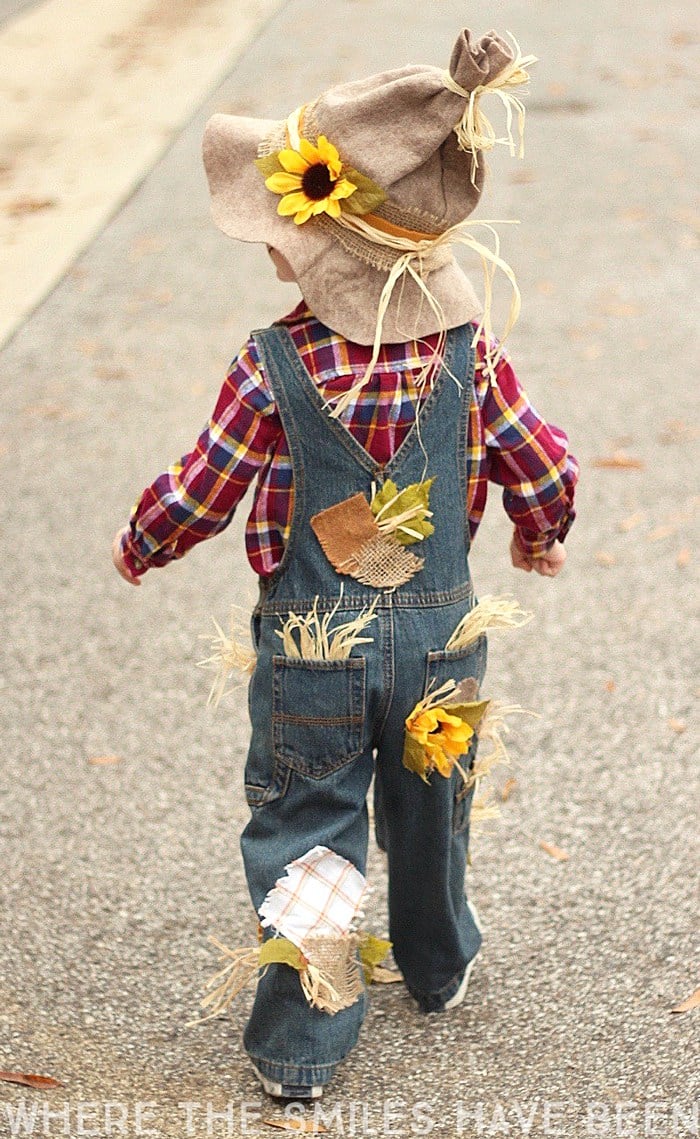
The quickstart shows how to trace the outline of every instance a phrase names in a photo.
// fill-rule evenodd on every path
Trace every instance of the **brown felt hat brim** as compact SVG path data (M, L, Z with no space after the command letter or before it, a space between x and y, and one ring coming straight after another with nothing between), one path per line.
M317 318L329 327L355 343L370 344L374 341L380 297L388 276L346 251L327 229L312 219L300 226L277 213L278 197L266 188L264 179L255 164L260 143L280 125L275 121L218 114L209 121L204 134L203 157L211 194L213 220L225 234L242 241L264 243L275 247L291 265L306 303ZM439 322L413 281L405 278L395 290L382 326L382 343L394 343L426 336L439 330ZM429 289L443 310L445 328L455 327L478 317L481 309L471 284L453 258L428 276Z

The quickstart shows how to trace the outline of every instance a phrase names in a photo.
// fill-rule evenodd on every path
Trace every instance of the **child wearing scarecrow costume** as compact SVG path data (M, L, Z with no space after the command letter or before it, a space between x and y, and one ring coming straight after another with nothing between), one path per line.
M502 485L504 505L515 526L510 553L515 566L553 576L562 566L578 471L564 434L537 415L489 327L490 284L496 266L510 277L517 309L517 286L508 266L473 234L466 219L480 200L486 151L498 140L479 103L491 91L521 118L523 106L510 90L526 80L529 61L493 32L476 41L466 30L458 36L448 70L414 65L336 87L277 123L217 114L205 130L204 155L217 225L236 239L266 243L282 278L297 280L305 301L289 317L253 334L232 366L213 415L194 450L145 490L113 552L120 573L135 584L149 567L163 565L227 526L249 483L258 480L245 543L261 587L252 622L255 664L250 683L252 737L244 778L251 817L241 841L250 895L265 931L263 947L249 955L254 967L264 965L243 1043L267 1091L276 1095L317 1096L357 1039L367 1000L356 962L368 838L367 792L374 776L377 834L388 856L390 939L408 989L425 1012L453 1007L462 999L482 935L464 886L477 734L485 705L478 693L485 669L486 637L459 637L476 604L467 558L491 480ZM460 242L481 256L487 289L484 313L452 250Z

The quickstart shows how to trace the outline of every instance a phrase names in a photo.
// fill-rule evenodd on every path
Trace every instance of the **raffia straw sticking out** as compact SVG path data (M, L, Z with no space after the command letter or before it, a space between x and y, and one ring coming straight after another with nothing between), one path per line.
M523 56L515 37L509 32L509 36L515 48L515 59L496 76L488 82L468 91L461 87L448 72L443 75L445 87L467 99L467 105L460 121L455 128L460 148L472 153L472 182L475 182L479 152L491 150L497 145L507 145L513 157L517 152L512 130L514 111L517 116L519 140L518 157L524 157L524 139L525 105L509 88L528 85L530 77L527 69L537 62L537 57L533 55ZM480 107L481 97L486 94L496 95L501 101L506 111L506 137L498 138L491 123Z
M339 1011L344 1007L337 991L333 986L323 975L319 969L311 964L308 964L307 968L299 974L303 992L310 1005L332 1014Z
M473 800L470 813L470 826L479 826L487 821L499 818L502 815L500 809L493 797L493 792L489 789L482 795Z
M379 596L370 605L360 611L356 617L331 629L331 622L342 600L342 596L332 611L321 616L318 612L318 596L314 600L312 611L302 616L291 611L281 629L275 631L283 642L284 652L287 657L294 659L321 660L334 660L347 659L356 645L372 642L373 638L360 636L376 616L375 611Z
M211 637L212 655L198 663L198 667L215 669L215 675L207 700L207 705L216 708L223 696L227 695L226 686L231 675L238 672L242 677L251 675L255 671L257 657L252 646L239 639L244 636L237 616L238 610L234 607L231 614L230 636L226 634L212 617L217 634Z
M480 637L487 629L504 628L518 628L528 623L534 615L521 609L517 600L509 595L494 596L485 594L478 603L460 622L450 637L445 647L449 650L457 650L466 648Z
M232 950L212 936L208 939L220 950L220 960L227 963L207 983L205 988L211 991L200 1002L201 1007L208 1009L207 1015L190 1022L188 1026L204 1022L218 1016L227 1009L242 990L258 974L260 951L259 945Z
M472 340L474 346L483 334L485 345L485 368L492 382L496 383L495 368L502 354L504 341L519 318L521 297L513 269L500 255L500 238L494 226L498 224L518 224L510 220L497 222L465 219L428 240L416 240L382 232L360 217L344 213L334 222L342 227L354 231L374 243L394 250L398 257L388 275L379 300L372 356L364 374L333 406L329 414L336 419L352 404L371 377L381 352L383 324L396 284L408 277L413 280L433 314L443 345L447 327L444 311L425 280L431 270L449 262L451 246L462 245L478 255L482 266L484 285L483 313ZM492 326L493 281L498 268L510 283L512 293L509 311L497 348L493 347L495 339ZM475 226L484 228L493 240L493 248L480 241L468 231Z
M479 794L480 787L484 781L490 779L495 768L501 766L509 766L511 761L503 737L511 730L505 719L512 714L538 715L517 705L504 705L491 701L479 727L479 752L466 781L468 790L473 784L475 792L471 810L471 821L477 825L488 820L498 818L501 813L490 788ZM481 750L484 744L491 745L491 750L481 755Z
M491 751L478 759L475 768L480 764L483 772L488 772L496 766L501 764L506 765L510 764L510 758L503 737L509 733L511 727L506 721L509 716L516 714L522 714L537 717L537 713L523 708L519 705L504 705L491 700L479 728L480 745L491 744Z

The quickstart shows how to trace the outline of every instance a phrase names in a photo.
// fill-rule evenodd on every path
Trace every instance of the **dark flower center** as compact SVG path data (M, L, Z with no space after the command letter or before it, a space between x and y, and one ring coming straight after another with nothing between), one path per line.
M302 188L308 198L314 201L320 201L329 195L335 183L331 178L328 167L324 164L316 164L309 167L302 176Z

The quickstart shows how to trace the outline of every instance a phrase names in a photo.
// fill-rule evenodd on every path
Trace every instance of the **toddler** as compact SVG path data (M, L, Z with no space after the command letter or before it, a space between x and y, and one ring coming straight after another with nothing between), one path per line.
M491 91L522 119L522 105L514 94L531 61L493 32L477 41L466 29L457 38L448 69L412 65L335 87L278 122L217 114L206 127L204 154L216 222L230 237L266 244L280 280L298 282L303 300L291 314L251 336L230 369L212 416L192 451L146 488L112 550L116 568L132 584L226 527L251 481L257 485L246 533L247 556L261 583L252 623L255 664L249 687L252 736L244 775L250 820L241 839L246 876L264 940L251 958L262 970L243 1042L264 1087L271 1095L316 1098L356 1041L367 1003L357 947L369 973L377 946L358 932L368 841L367 792L374 777L377 838L388 857L390 939L408 990L425 1012L454 1008L462 1000L481 939L479 922L464 886L476 743L487 703L479 698L486 656L486 637L462 635L476 606L467 557L484 510L488 481L499 483L514 530L509 551L514 567L554 577L563 566L578 469L563 432L544 421L532 406L490 325L490 287L496 267L512 280L516 316L517 287L508 265L473 233L467 218L480 200L485 153L498 140L479 103ZM484 311L453 255L458 242L482 258L487 292Z

